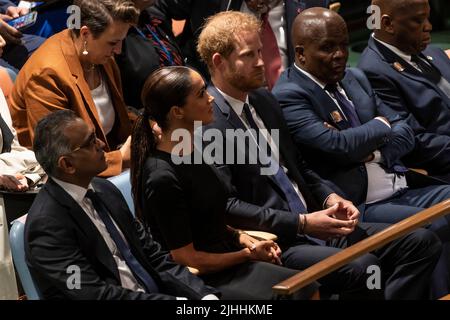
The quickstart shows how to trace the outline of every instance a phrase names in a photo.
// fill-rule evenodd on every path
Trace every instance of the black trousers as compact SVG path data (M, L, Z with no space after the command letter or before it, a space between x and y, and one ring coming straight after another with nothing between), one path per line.
M222 293L221 299L230 300L267 300L279 298L272 293L272 286L298 273L299 271L280 266L264 262L247 262L227 269L223 271L200 276L206 284L216 288ZM305 300L310 299L313 294L318 288L318 284L314 283L300 290L290 298L297 300Z
M353 298L373 298L381 295L386 299L429 299L431 275L438 260L441 252L441 242L434 233L425 229L419 229L357 259L324 277L318 280L325 291L339 294L343 297L349 296ZM284 265L290 268L302 270L386 228L389 224L369 223L360 223L351 234L345 237L328 241L326 246L322 246L312 243L304 242L285 248L282 258ZM368 278L374 274L368 266L379 266L381 273L381 290L368 288Z

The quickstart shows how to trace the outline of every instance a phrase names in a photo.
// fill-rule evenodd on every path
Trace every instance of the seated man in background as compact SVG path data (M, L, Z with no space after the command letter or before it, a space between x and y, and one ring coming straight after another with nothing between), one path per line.
M443 50L429 45L431 38L430 34L432 27L429 21L430 9L428 0L373 0L372 4L381 7L381 28L374 30L374 34L370 37L368 46L362 54L358 65L366 74L373 88L379 97L404 119L413 130L415 135L415 147L412 152L403 159L409 167L426 169L430 175L437 176L450 182L450 61Z
M310 169L293 143L277 102L267 89L263 88L265 81L259 33L260 23L254 16L234 11L218 13L210 18L199 36L198 49L200 55L208 66L212 79L212 85L208 87L208 93L215 98L213 103L214 121L203 127L205 143L207 139L206 133L219 132L222 141L218 147L215 142L216 154L224 157L209 160L216 164L223 177L233 188L228 202L227 223L236 228L267 231L277 234L282 252L281 260L284 266L302 270L385 228L385 224L358 224L359 212L351 202L337 195L331 186ZM382 293L386 299L424 299L428 297L429 279L437 258L435 249L437 238L432 232L420 229L379 249L364 255L318 280L327 293L339 293L341 298L360 298ZM383 292L368 290L366 269L371 265L380 265L384 275ZM263 166L268 163L261 157L254 157L256 148L273 150L264 158L269 158L270 168Z
M120 191L108 181L95 177L106 168L104 143L96 137L94 129L70 110L62 110L51 114L40 121L36 128L34 148L38 160L50 178L39 193L28 215L25 227L25 249L26 257L32 276L44 298L49 299L77 299L90 300L105 299L109 300L126 299L132 300L173 299L180 297L191 299L217 299L217 291L207 286L198 278L190 273L188 269L173 263L168 254L161 252L159 244L153 241L149 232L133 217ZM74 272L78 272L78 282L71 282Z
M399 159L410 151L414 145L414 136L410 127L393 111L377 98L363 72L356 69L346 69L348 54L348 34L345 22L338 14L327 9L313 8L303 12L295 19L292 40L297 52L295 64L283 73L273 91L281 106L291 134L298 148L302 150L307 161L320 176L331 181L341 189L341 193L361 207L363 221L370 222L395 223L433 205L450 198L450 186L431 178L410 172L404 167ZM431 228L440 238L446 249L450 250L450 216L433 221ZM442 269L436 277L436 285L446 285L437 296L444 296L449 290L450 251L447 251L442 257Z
M293 20L298 13L310 7L328 7L330 0L308 0L296 1L274 0L218 0L214 1L194 0L157 0L156 6L168 19L187 20L183 32L179 37L179 42L186 60L186 64L195 68L206 77L208 76L208 69L200 60L195 48L200 31L205 19L219 12L231 10L254 14L262 23L263 58L266 65L266 72L267 84L270 89L278 78L280 73L294 60L294 51L289 40Z

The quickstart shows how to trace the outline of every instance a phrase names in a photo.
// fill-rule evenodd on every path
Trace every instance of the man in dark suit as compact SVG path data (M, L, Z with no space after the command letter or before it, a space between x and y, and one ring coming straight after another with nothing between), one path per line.
M400 1L380 0L373 0L372 3L379 6L381 10L381 25L370 38L368 46L362 54L358 65L366 74L373 88L379 97L402 117L414 131L416 142L413 152L403 159L408 166L426 169L430 175L438 176L450 182L450 61L443 51L437 47L429 46L432 27L429 21L430 8L428 0L404 0Z
M199 70L204 76L208 76L208 71L206 67L200 60L196 51L196 45L202 26L207 18L219 12L230 10L239 11L249 13L251 12L260 17L269 11L269 22L273 29L282 63L281 71L289 65L294 60L294 51L290 42L290 36L292 23L298 13L308 8L315 7L328 7L330 0L294 0L290 1L280 0L210 0L206 1L202 0L157 0L156 7L169 18L177 20L186 20L186 24L182 33L179 38L180 42L187 64ZM277 56L273 52L272 57Z
M450 185L429 185L419 188L406 176L420 180L424 184L436 183L420 175L408 172L399 159L414 147L414 139L412 131L389 107L382 103L374 93L367 79L361 71L354 69L346 69L348 54L348 35L345 21L337 14L327 9L315 8L303 12L297 18L294 24L293 40L297 54L295 64L283 73L273 91L281 106L290 131L297 146L303 150L308 163L324 178L329 179L341 189L342 193L362 208L364 221L391 223L399 221L450 197ZM450 240L449 218L445 217L435 221L431 226L447 247ZM448 253L443 262L448 262Z
M34 146L36 157L50 177L48 181L39 193L28 215L25 227L25 250L27 262L34 280L45 299L127 299L138 300L187 298L192 299L211 297L217 299L215 290L205 286L201 280L192 274L185 268L174 263L167 253L161 252L159 244L153 241L149 232L132 215L119 190L106 180L94 177L106 168L105 156L103 150L104 144L96 138L94 130L71 111L67 110L53 113L39 122L36 131Z
M222 12L211 18L199 36L199 54L208 66L211 74L213 86L208 87L208 92L215 97L213 108L215 122L203 128L205 141L208 135L220 132L224 138L221 147L214 143L204 148L204 157L213 146L217 148L216 154L211 154L223 176L234 188L234 195L229 199L227 222L235 227L256 229L276 233L283 251L282 261L285 266L297 269L303 269L380 230L386 226L378 224L357 224L359 213L352 203L335 194L333 189L307 166L293 144L276 100L266 89L260 88L264 83L264 66L261 55L261 42L259 38L259 22L253 16L238 12ZM328 292L349 293L367 294L366 271L369 265L383 264L382 270L396 275L397 283L386 277L384 296L389 299L412 298L425 298L429 272L423 277L424 267L416 258L428 252L414 253L405 248L408 242L422 242L430 233L421 229L370 254L365 255L325 277L319 281ZM259 158L254 157L257 149L264 149L268 141L272 141L267 149L271 150L270 155L263 155ZM405 268L410 262L417 271ZM398 250L400 246L410 252ZM269 164L270 168L266 168L263 164ZM221 164L220 153L224 158ZM259 134L267 134L264 138Z

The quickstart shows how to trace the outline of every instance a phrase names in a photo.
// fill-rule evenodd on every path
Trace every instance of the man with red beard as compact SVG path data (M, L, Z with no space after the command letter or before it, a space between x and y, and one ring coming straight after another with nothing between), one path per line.
M291 139L278 104L270 92L265 89L264 65L261 52L262 44L259 35L260 23L253 15L230 11L220 13L208 19L200 35L197 50L210 71L212 84L207 90L215 99L213 105L215 122L203 128L204 138L218 131L222 134L223 145L216 140L204 149L204 155L214 147L216 152L213 159L224 179L233 186L232 197L228 200L227 223L238 228L268 231L276 234L282 251L281 259L284 266L302 270L385 228L387 224L368 224L358 223L359 212L351 202L342 198L335 193L333 184L325 182L306 165ZM433 241L428 231L421 229L369 254L364 255L319 280L322 285L320 293L338 293L341 298L383 295L387 299L413 299L426 298L431 265L427 266L420 259L431 259L427 248ZM368 290L366 285L368 265L381 265L384 280L383 290Z
M380 28L376 29L369 40L368 46L361 56L358 66L365 72L378 96L387 104L391 106L408 124L414 131L416 143L413 151L403 159L408 166L425 169L430 174L450 182L450 61L443 50L436 47L430 46L432 26L429 21L430 7L428 0L373 0L372 4L380 7Z

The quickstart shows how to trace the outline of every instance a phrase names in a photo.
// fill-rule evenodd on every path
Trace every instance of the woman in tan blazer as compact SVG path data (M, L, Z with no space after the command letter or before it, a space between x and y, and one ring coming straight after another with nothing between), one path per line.
M129 138L131 127L126 106L123 99L119 70L114 60L114 55L121 52L122 42L126 36L130 25L136 23L139 13L131 0L77 0L73 2L81 9L80 28L67 29L48 39L30 58L18 74L10 101L13 124L23 145L30 147L34 136L33 131L39 120L51 112L63 109L70 109L87 122L94 126L98 137L106 144L105 149L109 168L100 175L111 176L119 174L122 170L129 167L130 140Z

